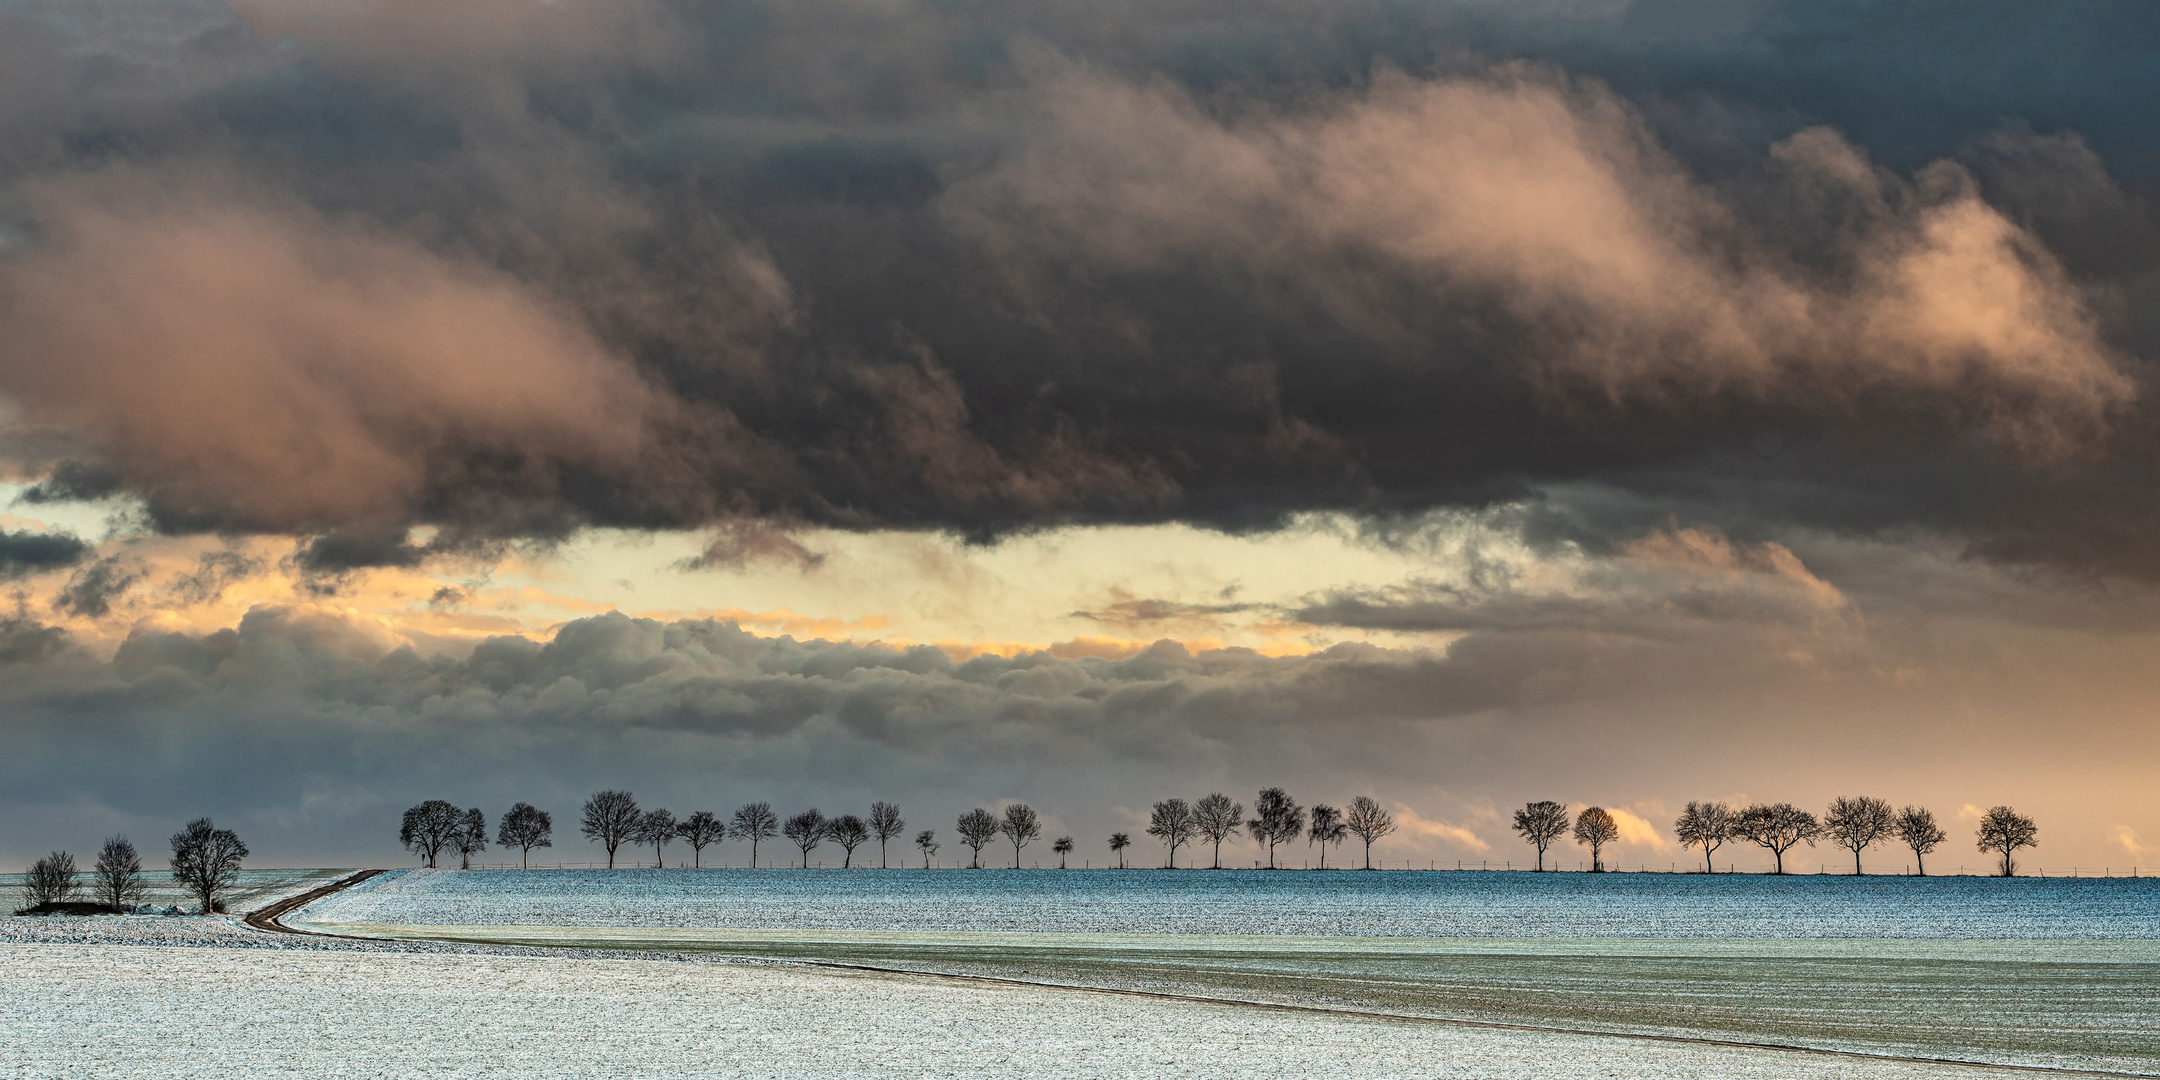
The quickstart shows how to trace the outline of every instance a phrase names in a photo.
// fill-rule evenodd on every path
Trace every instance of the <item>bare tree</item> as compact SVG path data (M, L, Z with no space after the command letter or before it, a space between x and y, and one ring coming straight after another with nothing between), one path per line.
M1197 834L1211 843L1214 852L1213 869L1220 869L1220 848L1223 842L1244 827L1244 806L1221 793L1212 793L1195 802L1194 811Z
M1016 803L1006 807L999 829L1014 846L1014 869L1019 869L1021 850L1029 842L1042 836L1043 830L1039 814L1026 804Z
M866 822L856 815L848 814L833 819L827 826L827 835L845 850L843 869L851 868L853 851L870 838L871 832Z
M428 800L405 811L401 823L399 838L402 846L409 851L424 858L426 867L436 868L438 852L449 846L462 826L464 814L460 808L445 800Z
M1592 872L1603 872L1601 853L1602 846L1618 839L1619 833L1617 822L1611 813L1600 807L1593 806L1587 808L1577 816L1573 827L1573 837L1577 843L1592 847Z
M1529 803L1522 809L1515 812L1512 827L1537 850L1537 870L1544 871L1543 859L1550 844L1566 834L1570 826L1570 818L1563 804L1547 800Z
M1913 851L1916 861L1915 866L1918 876L1925 876L1924 857L1946 839L1946 833L1940 827L1931 811L1914 805L1907 805L1898 811L1895 821L1895 835Z
M665 868L664 857L664 845L677 836L679 825L672 813L663 808L656 808L640 816L633 832L633 838L640 845L649 844L655 847L656 862L660 868Z
M529 853L532 848L552 846L552 816L524 802L518 802L502 816L498 824L497 843L504 848L515 847L521 851L521 868L529 869Z
M925 861L924 865L926 870L930 868L932 857L936 854L940 847L933 830L923 830L916 835L914 843L922 852Z
M1074 849L1074 839L1069 836L1058 837L1053 843L1052 849L1060 858L1059 870L1067 869L1067 862L1069 855Z
M1148 834L1156 837L1165 844L1168 854L1168 867L1174 869L1176 850L1191 841L1198 828L1194 810L1180 797L1157 802L1153 805L1150 824L1146 830Z
M789 819L782 827L782 833L800 848L802 855L802 868L807 869L807 854L827 837L830 824L818 809L812 808Z
M28 903L24 911L35 911L48 905L68 902L79 892L79 873L72 855L64 851L55 851L33 862L25 877L24 886Z
M1788 803L1756 804L1743 809L1735 816L1733 836L1764 847L1776 857L1776 874L1784 874L1782 856L1786 851L1803 842L1812 846L1821 835L1821 825L1813 815Z
M2010 877L2015 873L2014 853L2017 849L2037 846L2037 827L2033 819L2017 813L2013 808L2006 806L1992 807L1982 818L1977 833L1977 846L1980 851L1999 854L2001 859L2001 876Z
M1132 843L1129 834L1122 832L1114 832L1109 839L1109 847L1119 857L1119 869L1126 869L1124 852Z
M730 837L737 840L748 839L752 844L751 868L757 867L757 852L760 841L777 835L779 820L768 802L744 803L732 816L730 824Z
M211 818L201 818L190 822L170 839L172 851L171 866L176 881L194 893L200 901L202 914L224 910L219 894L232 885L248 850L233 831L216 828Z
M1396 831L1397 826L1391 813L1386 810L1374 799L1361 794L1350 802L1344 822L1350 832L1362 840L1365 851L1365 870L1372 870L1371 849L1373 843Z
M461 870L469 870L472 856L487 848L487 822L482 810L475 808L463 812L459 820L459 824L451 839L451 846L460 854Z
M1895 813L1885 799L1861 796L1835 798L1822 822L1824 835L1855 854L1855 876L1863 874L1861 854L1864 850L1894 836L1896 827Z
M581 830L585 837L601 844L607 852L609 869L614 869L617 850L624 843L633 839L642 821L643 816L632 794L626 791L606 790L594 794L584 803Z
M890 840L901 835L905 825L897 805L877 800L872 806L869 821L869 827L880 843L881 869L889 867L887 848Z
M1706 861L1706 872L1714 873L1714 863L1710 862L1714 851L1733 835L1735 812L1723 802L1700 802L1690 801L1675 822L1675 834L1684 846L1699 846L1703 848Z
M1339 844L1348 837L1348 827L1343 823L1342 813L1330 804L1314 804L1311 810L1307 844L1318 843L1320 855L1319 868L1325 870L1328 844Z
M142 902L147 890L141 876L141 862L136 850L130 841L123 836L115 836L105 840L92 871L93 891L98 902L116 913L124 913Z
M970 847L973 853L970 869L980 869L980 850L998 835L1000 827L998 819L985 809L975 808L961 815L956 824L956 829L964 844Z
M1305 812L1281 787L1268 787L1259 793L1254 810L1255 816L1247 821L1246 826L1254 841L1268 844L1269 869L1275 869L1275 848L1279 844L1295 840L1304 832Z
M678 836L693 848L694 855L693 868L701 868L702 847L725 840L728 832L726 825L711 811L696 811L683 821L677 831Z

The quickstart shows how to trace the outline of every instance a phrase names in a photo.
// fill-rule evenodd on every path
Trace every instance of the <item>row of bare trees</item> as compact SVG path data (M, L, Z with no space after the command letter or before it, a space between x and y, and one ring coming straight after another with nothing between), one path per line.
M1826 840L1853 853L1856 876L1864 872L1862 854L1870 848L1896 841L1912 849L1917 874L1925 876L1924 859L1948 837L1930 810L1910 804L1894 810L1886 800L1870 796L1837 797L1822 817L1788 803L1751 804L1737 809L1722 802L1689 802L1673 826L1682 846L1702 848L1707 872L1714 872L1714 852L1725 843L1736 841L1757 845L1773 855L1776 874L1784 874L1783 856L1796 846ZM1564 804L1539 800L1515 812L1513 827L1537 851L1537 869L1542 870L1549 845L1568 835L1591 850L1593 871L1602 871L1601 847L1620 838L1618 821L1610 811L1592 805L1571 818ZM2015 851L2037 845L2037 825L2008 806L1996 806L1983 815L1976 836L1978 851L1999 856L2002 877L2015 874Z
M71 853L57 850L35 861L25 876L26 905L18 914L65 910L71 905L84 904L95 910L124 914L142 903L148 894L140 855L125 835L106 838L90 871L87 890ZM234 884L248 850L233 831L216 828L211 818L201 818L190 822L170 838L172 853L170 863L175 882L196 897L204 914L226 910L221 895ZM86 891L90 900L78 900Z
M701 866L704 848L728 840L749 841L751 866L757 866L759 843L780 834L797 847L804 868L813 850L830 841L844 849L843 867L851 867L856 850L873 839L879 843L880 867L889 867L889 843L903 834L906 824L896 804L874 801L866 817L848 813L831 818L815 807L781 821L768 802L746 803L725 820L706 810L678 819L665 808L643 809L629 791L607 790L593 794L582 806L580 833L605 848L611 870L622 847L651 845L664 866L666 844L679 839L693 848L693 866ZM1370 796L1356 796L1342 809L1323 803L1305 808L1278 786L1261 790L1250 818L1243 804L1217 791L1190 803L1179 797L1154 803L1147 832L1163 843L1167 867L1176 868L1178 849L1203 842L1211 846L1214 867L1220 869L1222 844L1242 831L1267 849L1268 867L1276 866L1276 847L1302 838L1319 848L1320 867L1326 868L1329 848L1355 836L1364 843L1364 868L1371 869L1371 845L1397 830L1393 815ZM464 869L489 845L486 814L442 800L428 800L404 812L399 843L434 868L445 853L455 853ZM1042 816L1026 803L1013 803L999 813L977 807L959 816L954 830L971 852L970 867L980 868L982 850L1002 837L1013 846L1013 865L1018 868L1024 847L1043 836ZM531 849L553 846L550 815L521 801L500 818L494 843L521 851L521 865L528 865ZM912 838L927 867L940 847L935 830L923 830ZM1076 844L1071 836L1061 836L1051 843L1062 870ZM1109 839L1122 868L1131 837L1121 831Z

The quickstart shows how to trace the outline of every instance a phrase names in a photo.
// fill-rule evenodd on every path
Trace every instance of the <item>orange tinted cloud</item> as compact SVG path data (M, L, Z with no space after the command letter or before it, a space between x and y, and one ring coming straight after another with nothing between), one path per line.
M436 255L407 240L278 201L252 206L207 176L190 181L117 172L45 185L34 198L54 235L35 255L0 268L0 310L17 360L0 368L0 385L30 425L60 428L160 508L224 511L254 530L290 533L405 514L448 461L469 453L493 457L505 488L546 491L551 471L562 466L627 473L652 449L646 434L665 406L624 363L537 293L492 270Z

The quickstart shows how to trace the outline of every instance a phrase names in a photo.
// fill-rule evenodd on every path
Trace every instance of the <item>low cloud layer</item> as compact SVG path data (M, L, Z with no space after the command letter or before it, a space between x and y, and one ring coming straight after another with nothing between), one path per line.
M2048 822L2051 858L2100 858L2123 828L2153 828L2134 804L2151 738L2129 721L2153 688L2120 667L2151 635L2070 635L1933 614L1874 638L1824 587L1772 550L1742 551L1701 536L1673 536L1632 561L1643 575L1679 563L1729 602L1658 621L1634 598L1664 585L1620 581L1567 618L1486 617L1442 650L1340 645L1311 655L1273 658L1240 649L1193 651L1171 640L1122 659L1029 653L956 660L942 649L752 636L733 623L600 616L568 623L546 641L498 636L459 658L421 655L378 623L327 608L257 607L235 627L206 633L137 629L108 661L29 621L10 622L0 654L0 693L16 749L1 780L19 844L46 845L213 812L259 835L268 858L395 859L390 828L404 804L435 796L488 807L534 800L566 820L586 792L619 785L679 812L759 800L839 808L891 797L937 828L971 805L1029 800L1091 852L1112 829L1134 830L1152 799L1283 783L1308 804L1371 793L1402 809L1407 827L1390 858L1508 858L1507 807L1537 797L1619 809L1629 859L1670 857L1670 817L1688 798L1788 798L1808 805L1860 790L1944 806L2012 801ZM2089 722L2003 755L2033 733L2027 711L2038 704L2075 710ZM2122 769L2091 767L2102 744ZM2020 659L2005 666L1998 648L2014 638ZM565 835L563 859L584 849Z

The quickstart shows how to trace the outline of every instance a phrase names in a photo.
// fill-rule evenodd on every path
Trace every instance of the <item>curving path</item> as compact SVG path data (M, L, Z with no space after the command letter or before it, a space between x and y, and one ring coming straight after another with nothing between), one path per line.
M295 929L284 925L279 921L281 917L316 900L343 890L385 872L381 869L370 869L360 871L324 886L275 902L245 915L242 920L243 924L256 930L279 933L329 937L342 937L345 935L333 935Z

